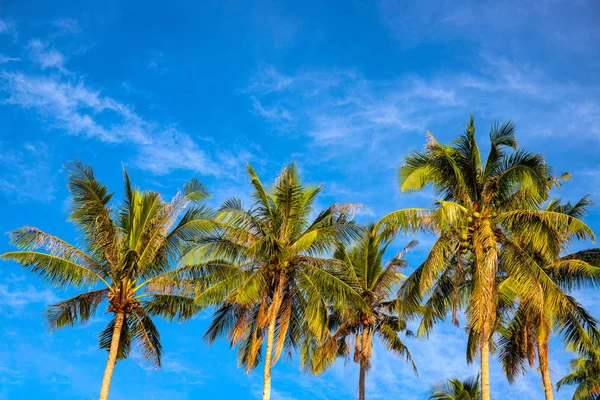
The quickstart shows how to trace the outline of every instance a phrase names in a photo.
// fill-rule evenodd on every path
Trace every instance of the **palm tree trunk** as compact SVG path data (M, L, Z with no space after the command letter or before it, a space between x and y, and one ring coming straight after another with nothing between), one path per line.
M489 346L489 339L484 341L480 348L481 358L481 386L482 400L490 400L490 392L489 369L489 355L490 351Z
M102 383L100 395L100 400L107 400L112 377L117 357L121 333L125 316L123 312L117 312L115 318L115 322L108 359Z
M263 400L270 400L271 392L271 366L273 346L275 333L276 318L272 318L269 324L265 360L264 371Z
M539 339L537 344L538 348L539 365L545 394L545 400L553 400L553 388L549 369L548 346L548 340L544 338Z
M490 400L491 396L490 385L489 366L490 344L496 311L494 298L496 289L495 284L496 276L498 268L498 257L496 251L491 248L484 251L483 247L483 243L493 239L487 234L493 230L490 222L487 218L483 220L478 232L485 237L475 246L475 261L477 273L480 274L479 283L483 289L479 290L483 307L479 310L481 321L479 342L481 361L481 386L482 400Z
M272 304L268 314L270 319L268 330L266 351L264 365L264 379L262 400L270 400L271 394L271 375L273 348L277 318L282 300L281 295L278 290L274 295Z
M359 400L365 400L365 384L366 372L366 368L364 364L364 360L360 361L359 383Z

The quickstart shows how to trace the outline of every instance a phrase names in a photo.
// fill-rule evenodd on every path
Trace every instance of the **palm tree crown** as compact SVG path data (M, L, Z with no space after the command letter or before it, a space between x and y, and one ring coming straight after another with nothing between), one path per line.
M25 227L10 233L12 243L21 250L2 254L3 259L16 261L48 282L60 288L87 287L94 289L50 306L46 314L50 328L54 329L86 322L94 315L99 305L108 301L107 312L112 313L112 319L100 334L99 347L110 352L100 398L107 398L114 361L128 357L134 342L139 345L145 357L156 366L160 366L162 349L159 333L152 320L152 316L183 320L191 317L199 308L192 299L175 292L167 293L154 291L152 284L156 279L173 273L170 268L180 255L181 243L204 229L207 210L200 206L188 206L207 198L207 192L198 180L193 180L186 184L184 192L177 194L171 202L164 202L158 193L138 191L131 184L128 176L125 172L125 200L117 212L113 211L109 205L112 195L95 177L91 168L77 162L69 167L68 187L71 195L70 221L74 222L83 234L82 247L77 247L32 227ZM174 228L178 217L187 207L187 212Z
M218 307L205 337L210 341L226 333L233 346L238 346L240 363L248 370L257 366L260 360L263 341L266 335L263 399L270 398L271 368L283 352L289 353L311 337L323 338L326 333L328 322L328 306L333 303L363 302L352 287L344 281L335 268L337 261L322 257L340 241L347 241L357 236L360 228L348 220L348 209L334 204L311 219L314 203L322 187L304 185L298 175L294 164L285 168L270 188L265 188L252 168L248 167L255 203L252 208L246 210L238 199L231 199L224 202L216 217L217 225L213 233L199 238L182 261L201 278L202 288L196 296L197 305L204 306L214 305Z
M387 349L411 362L416 373L416 367L406 346L398 334L403 332L412 337L412 332L407 329L407 320L412 317L415 310L410 309L410 305L394 296L404 277L400 272L406 265L403 255L416 245L417 241L411 241L400 253L384 264L384 255L395 236L378 234L374 225L370 225L364 231L359 241L352 247L348 249L341 243L335 253L335 258L340 261L346 281L357 290L368 307L368 313L362 307L352 307L346 304L333 305L330 321L331 335L316 347L311 357L311 368L313 372L320 373L334 362L337 356L347 356L353 351L353 361L359 364L359 400L365 400L365 376L371 365L373 340L376 336L383 342Z
M573 400L597 400L600 396L600 361L599 363L600 355L596 353L593 357L582 357L571 360L570 364L571 372L560 380L558 381L557 386L559 390L566 385L577 385L573 396Z
M435 209L412 209L395 211L383 218L379 225L384 230L401 228L411 230L419 228L434 232L438 237L425 261L406 282L403 289L405 295L417 302L426 295L431 295L428 304L430 312L426 315L419 331L424 334L451 309L456 316L456 309L464 305L471 337L470 343L475 343L481 356L482 370L482 395L484 400L490 400L488 370L490 341L496 322L499 303L498 276L510 276L522 294L540 284L550 293L554 285L548 277L544 278L540 266L532 267L522 245L547 257L560 253L556 237L593 237L592 231L579 220L563 213L538 209L538 205L547 199L549 190L561 180L552 177L551 170L542 157L517 148L513 124L493 125L490 134L490 151L484 164L475 136L474 120L472 116L464 134L451 145L440 144L430 135L424 152L415 152L407 156L399 174L401 191L421 190L430 183L439 196Z
M553 400L552 384L549 367L549 347L550 337L553 332L558 332L569 347L584 352L593 352L598 334L595 319L572 297L566 292L574 287L597 284L600 274L600 269L594 266L593 254L597 253L597 248L552 259L546 259L540 254L530 254L530 262L538 264L543 270L544 279L550 277L555 285L550 292L543 290L541 285L529 291L520 297L513 307L509 307L504 311L510 316L506 326L500 328L502 335L499 340L500 358L509 381L512 382L525 371L526 363L533 367L536 354L539 361L539 367L547 400ZM591 203L587 195L575 204L560 204L559 198L550 201L544 209L548 211L563 213L578 219L586 214L586 209ZM561 242L554 245L564 248L569 244L569 237L555 237ZM557 302L556 296L561 298Z
M479 377L471 378L462 381L456 378L451 379L442 384L436 385L432 388L432 393L429 399L432 400L481 400L481 392L479 384Z

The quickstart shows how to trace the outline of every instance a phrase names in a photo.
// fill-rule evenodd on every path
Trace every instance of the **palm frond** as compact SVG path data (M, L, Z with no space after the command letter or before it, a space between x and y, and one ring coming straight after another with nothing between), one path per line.
M170 294L153 294L150 300L144 301L142 305L145 311L152 316L160 316L168 321L172 321L176 319L180 322L183 322L191 318L202 310L196 303L194 299L192 298Z
M53 330L67 326L73 326L77 323L84 323L94 316L97 308L100 303L108 298L109 290L107 288L81 294L69 299L50 306L46 313L47 320L49 328Z
M68 187L71 195L70 220L77 224L82 231L90 253L93 257L106 259L113 268L118 265L118 245L119 241L118 230L112 219L109 205L112 195L105 186L95 179L92 168L80 162L76 161L66 166L69 172Z
M61 257L45 253L30 251L5 252L0 258L17 262L30 271L37 274L43 279L54 286L61 287L71 285L79 287L85 285L92 285L98 280L103 281L102 277L81 265Z

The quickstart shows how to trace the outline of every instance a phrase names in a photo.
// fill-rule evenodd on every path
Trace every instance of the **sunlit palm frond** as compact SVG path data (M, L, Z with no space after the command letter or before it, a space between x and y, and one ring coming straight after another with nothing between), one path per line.
M106 279L109 277L110 269L106 266L91 257L83 251L54 236L48 234L34 227L23 227L9 233L10 239L10 243L21 250L30 251L42 248L50 254L57 256L81 265Z
M110 289L106 288L81 294L74 297L49 306L46 314L48 325L51 330L68 326L73 326L77 323L85 323L95 315L97 307L100 303L108 298L109 290Z
M71 196L71 203L69 220L75 222L83 232L88 251L97 259L101 258L106 259L113 268L118 265L118 246L119 238L118 230L112 219L109 203L112 197L105 186L95 179L92 168L77 161L67 165L69 173L68 186Z
M45 253L29 251L20 251L16 252L7 252L0 256L3 260L9 260L17 262L30 271L37 274L43 279L55 286L60 287L68 285L80 286L85 285L92 285L98 280L102 280L102 277L81 265L61 257Z

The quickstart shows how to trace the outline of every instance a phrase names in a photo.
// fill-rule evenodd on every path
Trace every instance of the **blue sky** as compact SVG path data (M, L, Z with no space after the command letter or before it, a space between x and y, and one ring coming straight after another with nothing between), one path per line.
M423 146L427 129L444 142L456 137L472 111L483 141L493 120L514 119L521 146L543 153L558 172L569 171L574 177L557 195L573 201L587 193L600 202L600 46L600 4L591 0L542 0L535 2L394 1L286 2L270 1L81 2L5 1L0 12L0 179L1 233L29 224L74 242L77 235L66 221L65 162L77 158L93 165L98 177L121 196L121 162L126 166L137 185L171 196L190 176L197 176L211 189L213 206L229 196L249 197L243 166L249 161L268 182L290 161L297 161L306 180L326 185L318 204L323 207L333 202L363 203L360 221L373 220L396 208L431 205L432 192L401 197L397 190L396 171L405 153ZM97 349L96 337L107 317L100 312L89 325L48 334L43 321L44 307L72 293L54 290L13 264L5 263L0 270L0 399L29 398L95 399L107 356ZM160 324L165 352L163 370L153 370L136 354L116 366L111 399L256 398L261 390L261 373L245 374L236 367L235 353L222 340L209 348L201 339L210 316L208 312L185 324ZM420 373L417 379L403 363L377 347L367 387L372 399L424 399L431 383L452 376L466 377L476 373L476 366L465 365L463 330L441 323L428 341L409 341ZM341 362L319 379L301 374L297 359L277 364L274 374L274 400L355 398L357 373L355 366ZM496 397L542 399L538 376L532 372L510 387L496 364L492 366L492 388ZM557 380L568 371L568 355L555 340L551 356L552 377ZM408 258L413 266L423 259L432 238L420 236L421 246ZM599 318L600 302L594 292L585 292L580 299ZM586 221L600 233L600 213L594 207ZM0 241L0 253L9 249L7 237ZM570 390L563 390L556 398L569 399ZM400 238L398 247L410 239Z

